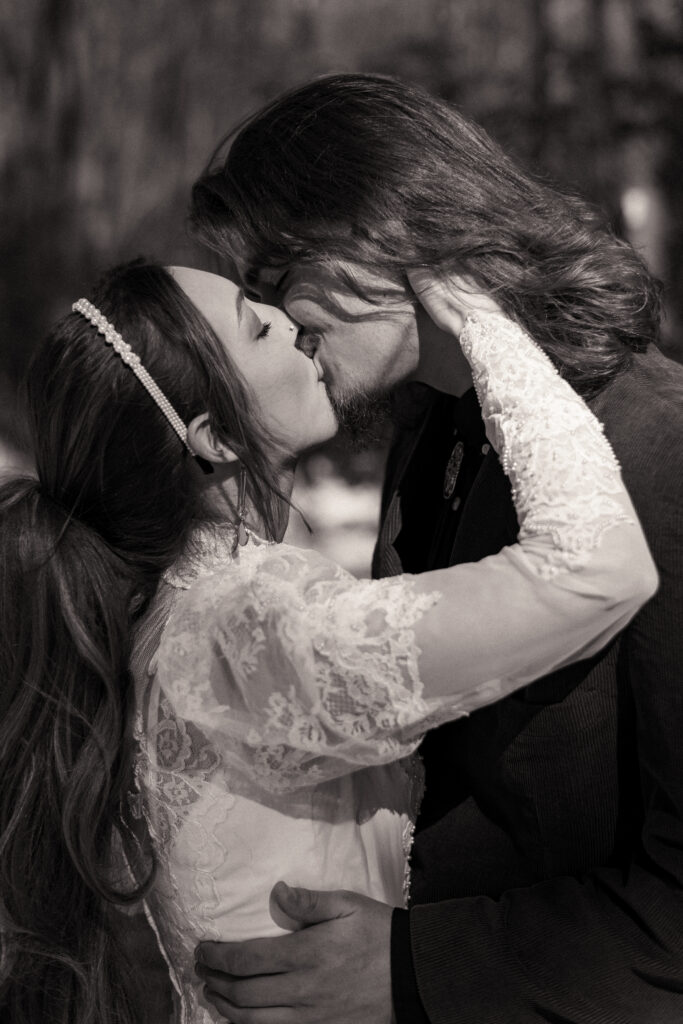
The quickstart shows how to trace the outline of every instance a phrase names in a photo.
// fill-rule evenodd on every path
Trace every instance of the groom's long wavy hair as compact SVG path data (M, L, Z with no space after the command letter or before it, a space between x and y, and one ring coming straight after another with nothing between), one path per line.
M133 865L136 882L113 875L112 846L118 834L127 840L141 831L128 809L127 796L131 783L133 687L129 666L134 628L155 593L161 574L179 556L197 519L207 515L201 501L201 471L136 378L83 317L70 312L38 348L29 371L27 403L34 441L37 477L7 480L0 490L0 1020L18 1024L145 1024L128 983L136 971L118 947L109 908L138 902L153 878L154 868L143 841ZM272 535L277 530L278 496L266 453L267 438L254 421L250 397L222 343L166 269L137 261L107 273L91 298L129 342L185 422L207 409L215 434L231 445L247 468L252 502Z
M324 77L281 96L241 125L223 141L193 189L191 221L202 239L224 256L236 255L252 267L344 261L395 272L418 266L452 269L471 277L481 289L494 295L504 310L526 328L580 393L590 394L630 363L632 351L644 350L659 334L659 288L634 250L610 230L600 212L575 195L563 193L521 168L481 129L448 104L416 88L378 75L341 74Z

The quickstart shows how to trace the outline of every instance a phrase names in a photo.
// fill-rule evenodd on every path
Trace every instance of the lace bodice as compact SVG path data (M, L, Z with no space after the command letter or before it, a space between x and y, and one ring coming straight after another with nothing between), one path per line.
M158 880L146 906L167 957L186 1021L218 1020L203 1003L192 973L193 949L199 938L238 939L282 932L292 923L271 918L268 893L278 879L318 889L350 888L397 906L403 901L410 831L420 790L419 773L408 759L427 728L504 696L528 680L595 651L615 634L653 589L652 565L613 457L596 421L527 336L502 316L468 320L460 341L473 369L490 437L511 477L521 527L519 543L479 563L422 575L361 582L318 554L281 544L252 543L233 554L233 535L198 530L189 555L168 573L136 643L138 807L145 812L159 862Z

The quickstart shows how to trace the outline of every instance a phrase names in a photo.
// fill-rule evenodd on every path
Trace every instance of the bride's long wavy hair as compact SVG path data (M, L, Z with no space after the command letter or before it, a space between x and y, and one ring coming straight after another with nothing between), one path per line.
M117 835L138 829L127 808L132 758L130 728L133 694L129 667L133 626L155 593L161 574L182 551L194 522L203 516L199 467L131 372L82 316L71 312L39 347L29 370L27 403L34 441L37 479L12 479L0 486L0 1004L2 1020L25 1024L142 1024L127 983L125 963L108 923L108 907L136 902L153 879L154 862L145 856L139 883L116 880L111 854ZM215 433L232 446L247 468L253 502L272 535L278 529L279 500L267 455L267 439L253 419L248 392L219 339L165 269L138 261L108 272L91 297L132 346L186 423L207 408Z
M221 254L235 257L253 267L344 261L395 273L419 266L452 269L472 278L478 287L496 296L503 309L529 331L579 392L591 393L630 363L632 351L644 350L659 334L659 288L634 250L610 230L600 212L578 197L558 190L518 166L478 127L451 106L421 90L381 75L343 74L323 77L280 97L238 127L221 143L193 190L191 220L200 237Z

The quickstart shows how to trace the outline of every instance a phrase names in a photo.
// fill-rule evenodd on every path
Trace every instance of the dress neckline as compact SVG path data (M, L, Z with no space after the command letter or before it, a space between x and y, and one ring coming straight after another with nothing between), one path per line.
M231 523L225 524L203 523L195 528L182 555L163 573L162 578L166 583L178 589L188 589L195 580L211 574L221 566L238 561L241 553L252 548L260 548L272 546L274 542L261 537L250 530L247 544L241 547L237 542L237 527Z

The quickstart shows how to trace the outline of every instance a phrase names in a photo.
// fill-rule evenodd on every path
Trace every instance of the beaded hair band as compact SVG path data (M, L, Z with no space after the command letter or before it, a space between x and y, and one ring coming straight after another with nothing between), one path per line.
M193 454L187 440L187 427L164 394L142 364L140 358L95 305L82 297L72 305L72 310L79 313L92 324L103 337L106 344L109 344L122 360L132 371L162 412L187 449Z

